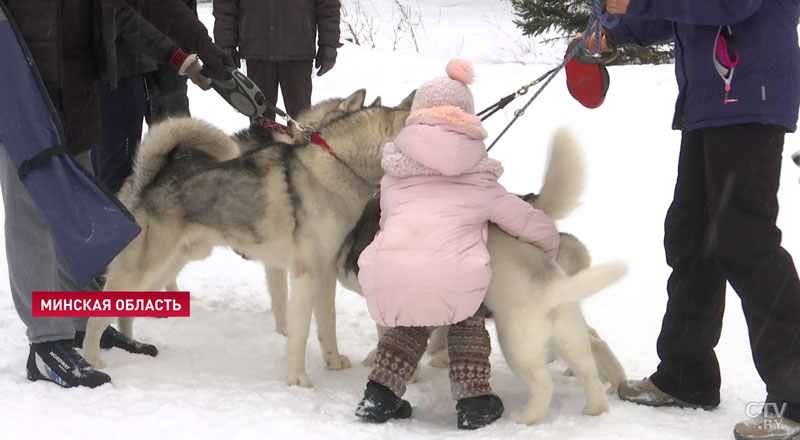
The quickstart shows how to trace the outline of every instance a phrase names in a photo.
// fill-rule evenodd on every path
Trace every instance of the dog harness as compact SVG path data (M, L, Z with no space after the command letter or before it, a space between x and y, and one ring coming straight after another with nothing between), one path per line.
M293 139L294 146L300 144L300 142L294 135L290 128L273 120L272 120L259 115L253 118L252 123L267 130L284 134ZM329 154L338 160L340 160L329 144L310 126L301 126L302 129L309 129L311 134L307 136L307 140L317 145Z

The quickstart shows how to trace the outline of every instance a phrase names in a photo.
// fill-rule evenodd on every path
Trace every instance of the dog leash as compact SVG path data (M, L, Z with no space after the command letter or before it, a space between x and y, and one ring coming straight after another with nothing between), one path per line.
M528 84L522 86L516 91L502 98L497 102L484 109L476 114L483 121L505 107L518 96L525 95L528 91L529 88L539 83L556 70L555 67ZM481 117L483 114L489 112L485 116Z
M252 123L267 130L284 134L293 139L294 146L300 144L289 127L260 115L253 118ZM338 160L340 160L331 147L313 127L300 124L290 118L289 120L295 123L305 133L311 133L305 136L306 140L318 146Z
M511 127L524 113L534 100L540 95L543 90L564 67L573 58L581 51L585 54L592 56L599 54L599 44L594 45L596 46L591 52L585 48L585 42L594 36L596 41L599 43L601 37L603 28L608 29L615 27L619 23L620 15L604 13L603 10L604 0L595 0L593 4L587 26L579 43L575 45L560 64L549 72L545 74L546 78L541 86L536 91L526 104L521 108L514 111L514 117L506 126L490 145L487 149L489 152L493 147ZM539 83L542 80L538 80L531 84Z

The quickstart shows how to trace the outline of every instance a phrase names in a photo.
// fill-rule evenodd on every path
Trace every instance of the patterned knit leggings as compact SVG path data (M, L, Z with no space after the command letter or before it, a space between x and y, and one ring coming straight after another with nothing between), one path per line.
M490 394L492 390L489 381L491 367L488 358L491 351L491 345L488 333L485 328L483 313L450 326L448 333L448 349L450 360L449 373L452 397L456 400ZM374 367L368 378L385 386L391 390L399 397L405 393L407 382L414 372L427 347L428 339L432 332L433 327L390 327L379 342Z

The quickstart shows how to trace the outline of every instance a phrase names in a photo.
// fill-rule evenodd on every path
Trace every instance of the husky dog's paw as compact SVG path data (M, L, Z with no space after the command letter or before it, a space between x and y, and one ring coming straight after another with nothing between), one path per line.
M619 385L610 384L606 391L607 394L612 396L618 394L619 386Z
M106 363L101 359L99 355L94 354L90 354L84 353L83 357L90 365L96 369L102 369L107 367Z
M422 370L421 365L417 364L419 365L417 367L409 378L407 382L408 384L412 384L420 382L421 368Z
M431 366L438 368L448 368L450 364L449 354L446 349L437 352L436 354L431 357L428 363Z
M327 369L335 371L345 369L351 367L351 363L349 359L345 356L340 354L335 355L331 354L332 355L325 356L325 360Z
M290 373L288 377L287 382L289 386L299 386L305 388L311 388L312 384L306 373L300 373L292 374Z
M524 410L517 411L511 412L511 417L517 424L532 425L541 422L545 415L534 411Z
M288 337L288 332L286 323L285 322L281 324L280 323L276 323L275 332L286 337Z
M583 413L587 415L596 416L608 411L608 405L607 401L603 400L602 401L591 403L587 403L584 408Z
M371 367L374 365L377 352L377 348L372 350L371 350L367 356L361 361L361 364L366 367Z

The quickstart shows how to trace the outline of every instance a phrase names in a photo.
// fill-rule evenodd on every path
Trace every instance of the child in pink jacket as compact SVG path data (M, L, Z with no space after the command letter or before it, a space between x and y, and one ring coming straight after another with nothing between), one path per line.
M458 428L473 429L487 425L502 416L503 402L491 392L489 355L491 348L480 307L491 278L486 240L489 220L512 235L538 246L555 259L559 243L559 235L552 221L543 213L504 189L497 181L503 171L501 163L487 157L484 141L487 135L474 111L473 97L467 85L473 81L472 67L467 61L453 60L446 66L447 75L426 82L417 90L405 128L384 149L382 163L385 173L381 183L381 231L359 257L359 281L371 315L378 324L389 328L379 343L375 363L365 394L356 411L356 416L375 422L410 417L411 405L400 397L424 352L433 326L450 325L448 339L451 391L457 402Z

